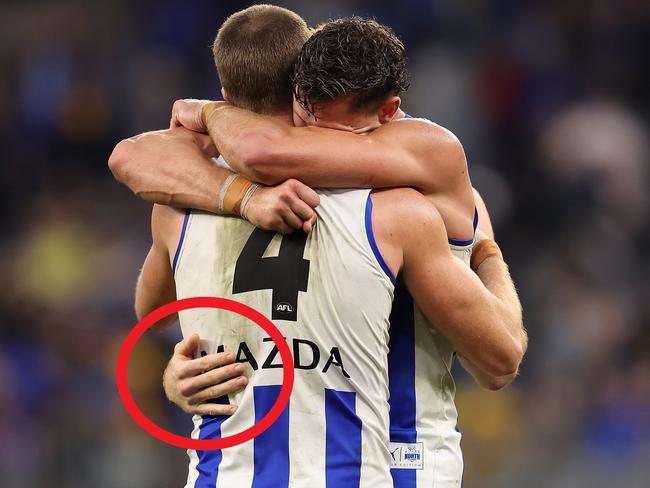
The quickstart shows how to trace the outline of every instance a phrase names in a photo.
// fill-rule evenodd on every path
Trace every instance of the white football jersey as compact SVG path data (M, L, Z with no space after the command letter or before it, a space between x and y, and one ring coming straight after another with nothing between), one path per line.
M392 487L389 446L388 363L389 322L394 286L376 246L372 232L372 204L368 190L322 191L317 223L311 234L295 233L287 237L258 229L238 218L217 216L192 210L186 217L174 264L177 298L200 296L226 297L245 303L269 317L285 336L294 357L295 385L288 407L271 427L252 441L220 451L190 451L190 469L186 487L259 488ZM203 354L231 350L248 368L249 384L244 391L218 401L236 403L240 407L232 417L195 417L193 437L205 439L231 435L246 429L266 414L278 395L282 381L281 361L273 344L259 327L231 312L197 308L179 313L183 335L200 334Z
M390 437L391 471L395 488L457 488L462 485L463 461L460 443L461 435L457 427L457 412L455 402L455 385L451 372L455 352L447 339L432 326L414 302L403 283L397 282L393 307L390 318L390 335L388 364L389 372ZM449 241L452 253L469 265L473 241Z

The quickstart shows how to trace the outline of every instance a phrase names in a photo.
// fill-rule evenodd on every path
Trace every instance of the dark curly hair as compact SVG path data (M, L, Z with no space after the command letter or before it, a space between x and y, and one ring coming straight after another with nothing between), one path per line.
M409 88L409 76L404 45L391 29L375 21L358 17L352 17L330 21L324 24L313 34L303 47L296 63L293 80L296 99L310 114L314 114L316 105L333 100L341 96L351 96L353 108L375 110L387 96L396 95Z

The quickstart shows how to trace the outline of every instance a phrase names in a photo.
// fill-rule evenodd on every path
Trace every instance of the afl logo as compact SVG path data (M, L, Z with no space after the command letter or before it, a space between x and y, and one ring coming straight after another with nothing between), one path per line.
M292 305L286 302L281 302L276 305L276 311L278 312L288 314L286 313L291 313L295 310L294 309Z

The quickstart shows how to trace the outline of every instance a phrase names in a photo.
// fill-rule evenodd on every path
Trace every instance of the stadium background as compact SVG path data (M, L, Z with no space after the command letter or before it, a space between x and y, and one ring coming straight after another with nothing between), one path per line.
M295 10L312 23L353 13L374 16L393 27L406 43L414 82L404 101L409 113L430 118L452 129L464 142L474 183L485 196L523 301L531 346L516 384L499 393L481 392L461 371L457 374L467 487L553 487L646 486L650 475L650 246L648 149L650 4L643 0L561 1L472 0L334 1L294 1L277 3ZM219 91L209 45L222 20L249 2L184 0L63 2L3 2L0 18L0 139L2 163L0 201L2 205L0 331L0 485L28 487L180 487L185 476L185 453L151 440L126 416L116 393L113 370L118 346L133 323L132 300L135 276L147 250L149 207L113 181L105 162L118 139L167 125L172 100L185 97L214 98ZM150 336L139 350L140 361L131 380L145 409L181 431L190 423L162 400L159 377L175 335Z

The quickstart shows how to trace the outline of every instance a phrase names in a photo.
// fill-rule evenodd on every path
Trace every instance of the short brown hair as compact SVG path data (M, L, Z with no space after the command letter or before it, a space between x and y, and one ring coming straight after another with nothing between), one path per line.
M398 95L409 88L409 77L406 54L403 43L390 28L373 20L355 17L330 21L319 28L303 46L295 68L294 79L295 97L307 111L313 114L316 105L330 101L342 96L349 96L355 109L373 110L381 104L387 96Z
M299 15L287 9L271 5L262 4L249 7L230 16L219 29L213 47L214 57L222 87L226 90L233 104L259 113L271 113L289 109L292 98L292 83L291 78L296 60L304 44L311 34L309 27Z

